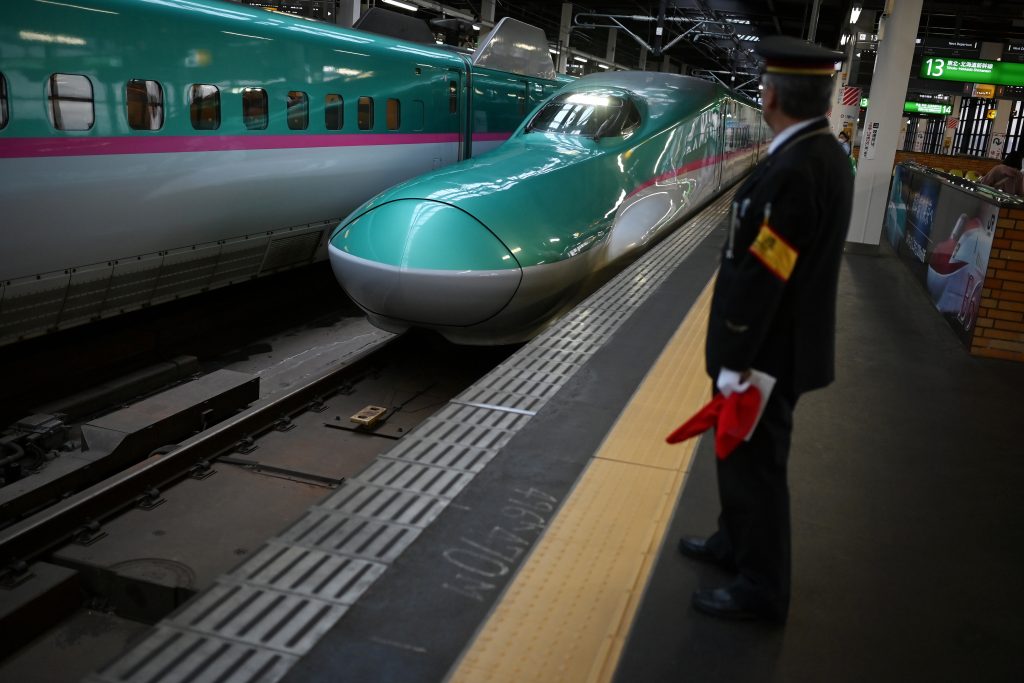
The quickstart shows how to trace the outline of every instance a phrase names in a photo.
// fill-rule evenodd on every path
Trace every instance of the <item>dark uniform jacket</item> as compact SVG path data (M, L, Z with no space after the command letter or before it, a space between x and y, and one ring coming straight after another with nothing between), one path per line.
M851 211L853 180L849 159L830 130L825 117L800 130L758 165L735 195L732 218L713 295L706 348L707 373L714 379L722 366L739 372L754 367L778 378L780 388L798 393L830 384L834 377L834 342L836 295L839 267Z

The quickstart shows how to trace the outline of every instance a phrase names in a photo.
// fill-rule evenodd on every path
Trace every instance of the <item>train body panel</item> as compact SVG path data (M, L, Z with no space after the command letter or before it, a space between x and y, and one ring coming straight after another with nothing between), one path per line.
M276 238L344 217L365 199L402 179L453 163L473 152L496 146L514 130L534 97L561 87L560 81L472 66L465 57L431 45L421 45L212 0L85 0L79 3L43 3L18 0L10 5L0 32L0 67L4 117L0 121L0 205L5 206L0 241L0 344L82 322L81 317L60 303L89 297L94 319L158 302L147 294L171 252L217 250L229 241L265 242L263 257L249 259L250 269L226 279L180 278L171 299L273 272L283 267L273 253ZM113 298L116 280L76 290L80 272L112 273L130 259L136 270L156 269L147 276L135 276L139 289L129 298ZM311 255L289 265L300 265L326 256L326 229ZM479 93L469 88L477 77L484 87Z
M328 250L338 279L346 290L361 289L356 301L378 323L393 329L411 325L432 327L454 341L466 343L502 343L527 339L544 326L592 275L643 250L752 167L765 142L758 110L731 97L726 90L703 81L665 74L619 73L584 78L553 96L500 149L405 182L373 198L344 220L332 237ZM488 263L444 262L454 239L404 241L386 257L365 248L368 232L381 229L385 219L377 213L398 200L410 205L448 205L476 219L473 230L486 229L502 243L522 271L521 285L507 305L485 292L487 310L501 308L485 320L453 325L443 306L474 307L478 302L459 303L446 296L429 303L428 280L419 277L421 309L392 306L390 277L401 279L402 259L416 259L435 268L431 282L470 281L469 271L490 269ZM436 230L437 213L408 211L396 221L408 223L388 234L415 235ZM472 299L478 294L464 286L464 298ZM363 279L373 279L375 287L362 287ZM376 263L382 274L371 274Z
M227 151L180 154L141 154L41 159L0 160L0 173L5 179L4 195L19 198L7 204L0 268L6 281L111 260L123 259L172 248L207 243L340 217L355 209L364 198L376 194L394 183L393 169L400 165L412 173L427 172L441 160L453 158L457 142L400 145L390 144L346 147L342 156L333 148L292 148L280 150ZM301 185L305 200L297 205L290 193L293 185ZM60 202L53 202L52 187L61 186ZM266 174L265 168L275 168L274 175ZM137 205L144 206L144 212L132 209Z

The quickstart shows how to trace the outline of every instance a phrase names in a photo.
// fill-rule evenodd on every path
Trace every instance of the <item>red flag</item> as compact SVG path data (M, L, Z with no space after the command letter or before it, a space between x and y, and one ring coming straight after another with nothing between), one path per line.
M727 397L720 393L715 395L710 402L688 420L666 437L666 441L671 444L679 442L700 434L713 427L715 428L715 446L716 454L719 459L724 459L741 443L751 435L759 419L762 407L762 393L757 386L751 386L743 392L734 392Z

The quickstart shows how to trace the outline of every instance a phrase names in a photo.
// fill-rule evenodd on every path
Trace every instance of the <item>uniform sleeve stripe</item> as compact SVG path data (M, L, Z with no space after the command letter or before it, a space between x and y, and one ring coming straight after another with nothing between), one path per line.
M767 268L784 282L790 278L798 257L798 251L790 245L787 241L766 225L763 225L757 237L748 250Z

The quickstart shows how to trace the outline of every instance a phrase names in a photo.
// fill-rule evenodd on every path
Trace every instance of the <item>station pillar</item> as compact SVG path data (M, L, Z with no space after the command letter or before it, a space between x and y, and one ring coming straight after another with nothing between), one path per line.
M954 154L953 143L956 131L959 124L959 115L962 97L958 95L951 98L951 113L945 120L945 127L942 146L943 144L942 154L950 155Z
M495 23L496 0L483 0L480 11L480 27L477 39L478 46L494 27Z
M335 8L334 21L335 24L351 29L359 18L359 13L360 5L359 0L338 0L338 4Z
M994 100L997 115L992 122L986 156L993 159L1002 159L1011 150L1006 148L1006 142L1008 129L1012 112L1013 101L1004 99Z
M883 14L879 29L878 53L872 78L870 101L866 114L856 173L851 220L847 236L848 243L872 246L879 244L889 191L889 187L903 114L902 106L905 99L923 0L901 0L887 3L888 13Z
M648 54L648 49L642 46L640 52L638 67L637 66L638 70L642 71L646 70Z
M334 19L337 25L345 27L352 27L360 17L361 5L360 0L338 0Z
M610 64L614 64L616 53L617 29L613 28L608 30L608 34L605 59Z
M569 56L569 43L572 24L572 3L562 3L561 10L561 18L559 30L559 53L557 57L557 62L556 69L558 73L566 74L567 68L567 64Z

